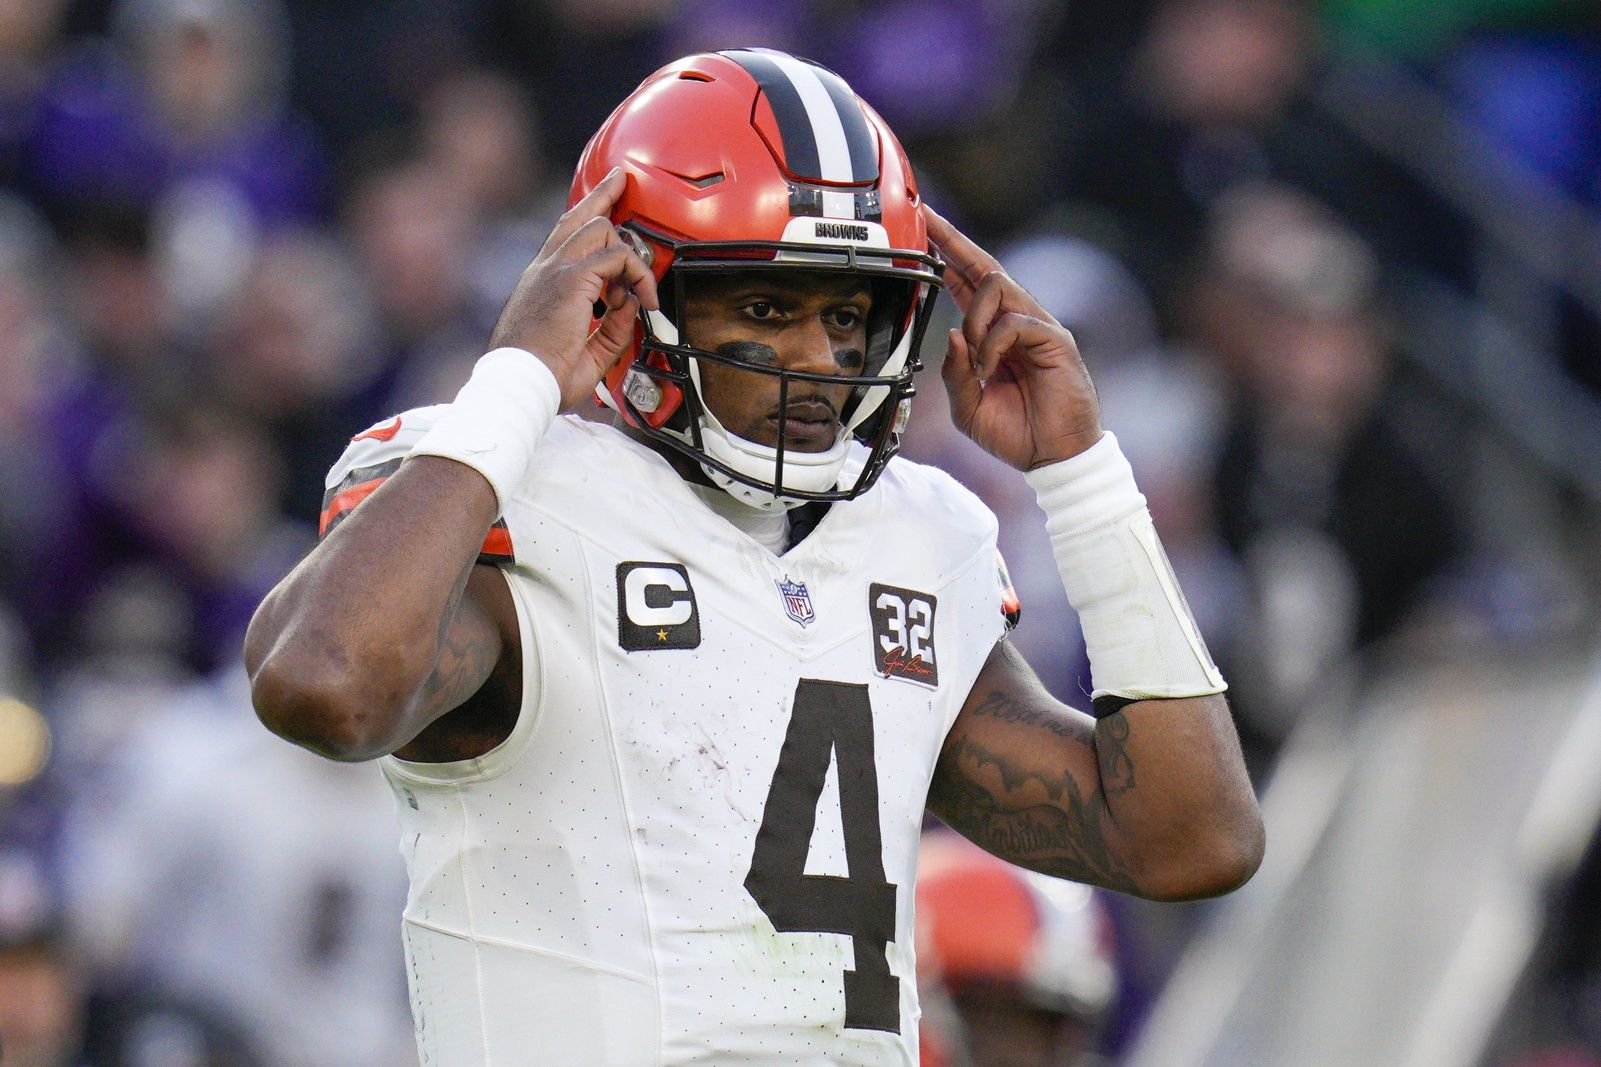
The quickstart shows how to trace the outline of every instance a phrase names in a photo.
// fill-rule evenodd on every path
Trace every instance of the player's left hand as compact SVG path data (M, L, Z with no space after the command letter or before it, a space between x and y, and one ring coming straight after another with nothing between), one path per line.
M945 262L944 281L963 316L962 326L949 330L949 346L942 370L955 426L987 451L1019 470L1027 470L1076 455L1094 444L1102 432L1096 392L1071 334L1004 270L994 258L925 204L922 210L935 253Z

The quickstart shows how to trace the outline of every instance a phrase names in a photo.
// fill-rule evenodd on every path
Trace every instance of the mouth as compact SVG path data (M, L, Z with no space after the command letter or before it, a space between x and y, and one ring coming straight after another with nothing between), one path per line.
M776 447L781 428L786 448L801 451L825 451L833 445L839 429L839 418L832 405L822 400L804 400L791 403L781 410L776 409L768 415L765 421L772 438L772 445Z

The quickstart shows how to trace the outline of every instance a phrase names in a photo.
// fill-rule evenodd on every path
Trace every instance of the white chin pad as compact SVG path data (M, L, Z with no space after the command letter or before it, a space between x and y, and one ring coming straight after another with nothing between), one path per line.
M778 472L778 450L735 435L727 431L709 411L704 411L700 424L703 448L708 456L743 475L771 484L776 483ZM850 435L840 426L832 446L823 452L805 452L792 449L785 449L782 475L784 488L814 493L835 489L849 451ZM745 504L763 511L790 510L806 501L799 499L775 495L771 490L746 484L704 463L702 469L714 483Z

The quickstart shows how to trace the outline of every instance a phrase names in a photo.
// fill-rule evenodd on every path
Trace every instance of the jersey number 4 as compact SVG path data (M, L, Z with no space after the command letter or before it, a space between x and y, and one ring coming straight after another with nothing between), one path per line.
M896 929L896 887L886 880L883 866L872 714L866 686L802 678L797 687L792 715L768 794L745 887L780 933L827 932L852 937L855 969L843 971L846 1028L899 1032L899 979L890 972L885 949ZM805 866L832 752L837 767L841 815L848 876L805 874Z

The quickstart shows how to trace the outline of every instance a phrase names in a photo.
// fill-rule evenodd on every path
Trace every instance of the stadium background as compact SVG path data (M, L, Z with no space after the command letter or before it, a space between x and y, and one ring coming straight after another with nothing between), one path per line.
M1101 1062L1152 1067L1591 1067L1601 1063L1601 663L1594 630L1601 430L1601 8L1578 0L1072 0L461 0L21 0L0 5L0 1036L89 1021L91 1063L397 1067L412 1058L397 934L402 887L388 798L374 768L327 765L270 738L252 719L237 653L250 610L312 540L324 471L351 433L399 408L448 399L483 345L500 302L558 211L584 137L643 75L684 51L754 43L789 49L837 68L904 138L930 201L988 246L1077 336L1194 608L1226 674L1269 826L1269 859L1252 885L1225 901L1175 908L1102 897L1095 954L1114 959L1118 992L1098 1018ZM1066 609L1027 488L952 432L929 373L906 452L956 472L997 510L1025 614L1017 639L1059 696L1082 695L1083 656L1050 620Z

